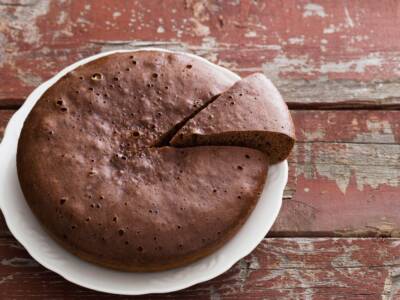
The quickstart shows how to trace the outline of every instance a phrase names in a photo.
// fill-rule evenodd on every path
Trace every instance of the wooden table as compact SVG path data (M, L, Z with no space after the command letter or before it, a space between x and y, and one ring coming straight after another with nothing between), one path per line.
M100 1L0 0L0 136L8 120L34 87L74 61L98 52L114 49L152 46L186 50L205 57L242 75L263 71L278 86L290 108L297 128L298 142L289 160L290 178L285 192L283 208L271 232L253 253L236 264L231 270L215 279L173 294L148 296L144 299L400 299L400 31L400 1L269 1ZM99 299L113 297L75 286L37 264L9 233L2 220L0 228L0 298Z

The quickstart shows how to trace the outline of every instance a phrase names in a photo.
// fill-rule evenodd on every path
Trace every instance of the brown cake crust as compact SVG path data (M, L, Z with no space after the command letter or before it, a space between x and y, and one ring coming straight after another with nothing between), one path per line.
M230 145L255 148L265 152L271 164L281 161L287 158L293 147L295 140L295 132L293 122L287 107L280 94L271 81L262 74L255 73L237 82L230 88L224 92L210 104L186 123L171 140L171 145L176 146L219 145Z
M184 55L155 51L114 54L89 63L64 76L43 95L26 119L19 141L17 156L17 168L22 190L30 207L49 233L65 247L80 257L101 265L128 271L156 271L184 265L207 255L224 244L240 227L254 208L266 178L268 162L260 151L242 147L200 147L180 149L169 147L154 148L174 126L212 98L230 87L236 80L204 63Z

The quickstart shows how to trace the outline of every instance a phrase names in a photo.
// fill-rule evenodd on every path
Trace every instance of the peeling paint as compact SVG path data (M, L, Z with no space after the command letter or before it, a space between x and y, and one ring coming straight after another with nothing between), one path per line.
M325 136L325 131L321 128L315 128L315 130L311 131L305 131L300 128L300 131L301 129L304 136L305 136L306 140L314 140L323 139Z
M23 29L22 33L24 41L30 44L37 45L40 43L41 38L42 34L36 24L36 19L41 16L46 15L49 9L49 0L44 0L42 1L37 1L34 7L29 7L23 6L17 7L14 16L13 26L21 27ZM29 24L29 26L25 25Z
M157 28L157 33L161 33L160 34L165 32L165 31L164 27L160 26Z
M317 142L312 145L308 143L302 145L302 154L305 155L303 162L298 162L296 166L296 176L304 175L308 179L314 179L319 175L335 182L340 191L345 194L352 178L354 177L357 189L362 192L366 185L376 190L380 185L395 187L400 187L400 145L396 144L358 144L334 143L327 147L320 147L317 145L324 145ZM299 145L297 145L295 152L298 152Z
M250 31L245 33L245 37L252 38L253 37L257 37L257 32L253 31Z
M360 133L354 138L354 142L368 142L372 140L377 140L378 137L381 143L396 143L395 135L392 128L392 124L385 120L366 120L366 123L368 131Z
M349 12L347 7L345 6L344 8L346 23L349 27L354 27L354 23L351 17L350 16Z
M303 17L318 16L322 18L324 18L327 16L324 9L322 5L311 3L307 3L304 7Z
M333 63L334 62L325 63L321 65L318 71L323 74L332 73L344 73L352 71L356 72L361 73L365 72L366 67L375 66L381 66L384 61L383 57L379 54L373 53L364 57L352 60L346 61L340 61Z
M299 36L301 37L293 37L288 39L289 44L304 45L304 36Z
M194 33L198 36L205 36L209 35L210 31L210 28L207 26L201 23L201 22L194 18L190 18L190 20L192 23L194 27L193 29Z

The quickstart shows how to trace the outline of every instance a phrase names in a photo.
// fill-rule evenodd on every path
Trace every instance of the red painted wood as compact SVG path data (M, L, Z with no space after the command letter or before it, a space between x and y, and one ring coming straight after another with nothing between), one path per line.
M9 120L15 111L13 110L0 110L0 142L3 137L4 131L7 124Z
M182 49L194 52L243 75L263 70L278 86L290 104L381 105L399 105L400 93L399 69L400 35L399 2L390 0L378 1L371 0L363 1L286 1L284 6L280 1L159 1L155 0L119 2L108 0L84 1L45 1L24 1L21 5L4 2L0 5L0 29L1 37L0 76L7 85L3 85L0 91L0 101L20 103L34 87L64 67L80 58L102 51L120 48L133 48L145 45Z
M290 167L288 184L284 194L283 208L270 234L276 236L400 236L400 198L400 122L400 111L291 111L297 130L298 142L289 160ZM10 115L13 111L0 111L0 133ZM0 234L9 234L4 224L0 224Z
M138 297L134 299L300 299L374 299L398 299L400 295L400 239L298 239L290 238L288 239L265 239L252 254L242 260L226 273L208 282L175 293ZM90 299L110 299L115 297L85 289L67 282L59 276L41 267L13 240L6 238L0 238L0 299L19 299L35 297L42 299Z
M400 109L400 2L391 0L318 1L288 0L282 5L282 1L204 1L200 0L162 1L157 0L116 2L111 0L83 1L59 1L7 0L0 3L0 108L17 108L36 86L72 62L101 51L146 46L162 47L193 52L243 75L262 71L276 84L292 109L332 109L325 111L292 111L299 141L289 161L290 173L282 210L270 234L274 236L396 236L400 236L400 191L400 111L333 111L338 108ZM223 275L211 281L177 293L137 298L145 299L400 299L400 241L396 239L273 238L265 240L252 254ZM26 298L57 299L115 298L77 287L37 265L21 247L10 237L2 217L0 217L0 299ZM0 140L6 123L13 110L0 110Z

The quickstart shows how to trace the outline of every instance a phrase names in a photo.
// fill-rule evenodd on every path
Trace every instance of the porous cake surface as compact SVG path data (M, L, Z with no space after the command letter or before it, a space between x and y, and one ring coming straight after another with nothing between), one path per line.
M79 67L62 78L47 91L36 104L26 120L19 141L17 156L17 168L21 186L28 204L51 236L70 251L83 258L101 265L127 271L157 271L187 264L216 250L234 235L247 218L257 202L267 175L268 164L266 156L260 150L234 146L204 146L187 144L185 148L169 147L166 138L180 128L178 124L206 106L235 83L235 79L205 62L180 54L156 51L141 51L109 55Z

